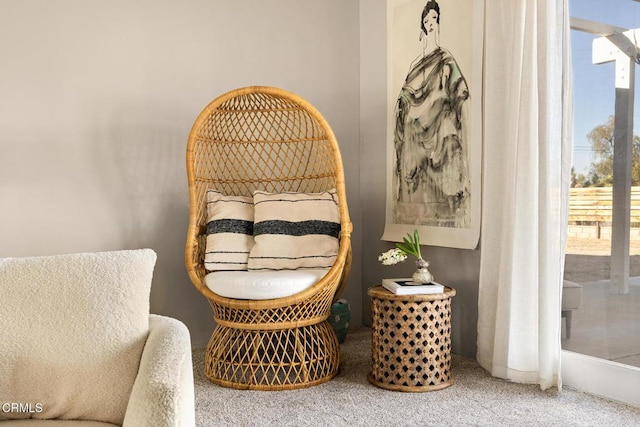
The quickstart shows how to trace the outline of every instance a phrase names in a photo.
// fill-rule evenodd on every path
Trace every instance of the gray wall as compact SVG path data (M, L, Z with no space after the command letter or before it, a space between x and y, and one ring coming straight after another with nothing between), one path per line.
M365 294L368 287L378 285L383 277L404 277L411 274L413 266L406 262L395 266L383 266L376 260L379 254L393 247L392 243L380 241L385 225L386 151L386 4L385 0L360 0L360 59L361 63L360 88L361 186L362 209L363 213L362 228L365 232L362 241L363 320L365 324L371 324L370 298ZM463 250L426 246L422 251L424 258L431 262L430 270L439 282L455 288L457 293L452 302L452 344L454 353L475 357L480 250Z
M148 247L159 253L150 300L152 311L184 320L190 329L194 346L205 346L213 326L210 306L187 279L183 260L188 211L185 163L186 142L192 123L206 104L223 92L245 85L270 85L285 88L305 97L325 115L339 140L345 164L350 208L356 228L354 234L355 266L359 265L361 227L359 195L359 45L357 0L300 1L296 0L102 0L0 0L0 257L29 256ZM350 301L360 301L360 268L355 268L345 295ZM361 306L354 305L354 319L361 319Z
M351 304L353 324L371 323L367 288L379 283L382 277L407 274L408 265L382 268L376 256L393 245L379 240L384 227L385 149L385 0L135 0L94 1L90 0L0 0L0 256L29 256L148 247L159 253L151 296L151 311L181 319L190 328L194 347L205 346L213 326L209 306L188 280L183 261L188 208L184 154L189 130L199 112L213 97L237 87L256 84L283 87L308 99L326 116L340 142L346 173L349 203L353 224L354 267L345 295ZM437 279L455 287L453 331L454 352L475 355L479 251L425 248Z

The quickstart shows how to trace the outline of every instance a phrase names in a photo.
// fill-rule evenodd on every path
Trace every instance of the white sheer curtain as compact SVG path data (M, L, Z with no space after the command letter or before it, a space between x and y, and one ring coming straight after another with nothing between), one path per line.
M477 360L494 376L520 382L539 383L542 389L557 386L560 390L560 326L561 296L571 160L572 100L570 58L568 0L486 0L485 42L483 195Z

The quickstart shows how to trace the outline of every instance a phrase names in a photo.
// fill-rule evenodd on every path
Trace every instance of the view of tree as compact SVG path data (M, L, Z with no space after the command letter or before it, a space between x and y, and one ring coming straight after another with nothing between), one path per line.
M605 187L613 185L613 157L614 135L614 116L610 116L605 124L598 125L590 131L587 137L591 143L593 154L593 160L590 166L587 176L583 174L576 174L572 167L571 176L571 187ZM640 136L634 134L632 142L632 185L636 186L640 185Z

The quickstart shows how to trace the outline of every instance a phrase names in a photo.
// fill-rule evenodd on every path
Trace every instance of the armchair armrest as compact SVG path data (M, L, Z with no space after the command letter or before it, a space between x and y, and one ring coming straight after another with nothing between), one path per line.
M138 427L152 426L157 427L191 427L195 425L195 405L192 358L190 336L187 328L183 323L175 319L151 314L149 320L149 334L142 355L139 367L125 415L123 427L133 426Z

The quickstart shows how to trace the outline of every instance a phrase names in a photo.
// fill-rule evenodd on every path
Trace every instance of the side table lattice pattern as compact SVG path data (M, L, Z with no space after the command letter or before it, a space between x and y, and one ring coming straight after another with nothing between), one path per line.
M448 286L443 294L421 295L396 295L379 286L368 290L372 300L372 370L367 377L370 383L383 388L402 391L430 391L437 390L450 386L453 382L451 371L451 301L456 291Z

